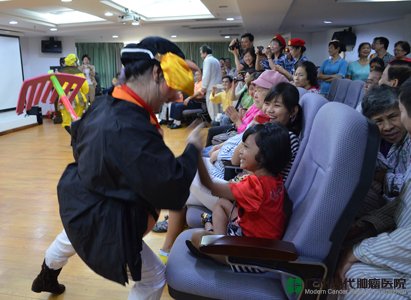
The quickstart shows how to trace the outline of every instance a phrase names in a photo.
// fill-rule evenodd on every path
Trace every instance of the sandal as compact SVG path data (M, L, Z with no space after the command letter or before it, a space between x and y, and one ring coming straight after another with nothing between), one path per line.
M157 222L154 226L152 230L154 232L158 233L162 233L167 232L168 228L168 216L165 216L164 220L162 221Z

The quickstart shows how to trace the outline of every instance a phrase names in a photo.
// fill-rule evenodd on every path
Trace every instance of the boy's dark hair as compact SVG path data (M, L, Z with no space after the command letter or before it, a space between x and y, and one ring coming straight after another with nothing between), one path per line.
M245 34L241 35L240 39L244 38L248 38L250 42L253 42L254 40L254 35L250 33L243 33Z
M394 108L398 108L398 93L397 89L386 85L382 85L380 86L376 86L371 89L364 97L362 103L362 112L364 116L370 119L375 116L383 113L390 109Z
M222 79L226 79L225 78L229 80L231 84L233 81L233 77L229 75L226 75L222 77Z
M379 66L375 66L373 70L371 71L370 69L370 72L378 72L382 74L384 70L385 69Z
M313 62L309 61L304 61L299 63L298 63L296 67L300 67L304 68L307 74L307 79L309 82L311 86L316 87L318 86L318 77L317 79L318 72L317 67Z
M410 117L411 119L411 78L409 78L401 85L400 90L399 100L401 103L405 108L407 112L408 117Z
M384 45L385 50L387 50L389 45L389 40L385 37L375 37L374 39L374 43L378 41L382 44Z
M203 45L200 47L200 51L203 53L212 54L212 49L207 45Z
M397 79L398 81L398 85L396 86L400 87L404 81L405 82L410 76L411 78L411 63L403 60L394 60L389 63L389 67L387 75L388 75L388 79L391 80Z
M290 121L287 127L291 131L297 135L300 133L302 126L302 109L299 103L299 94L298 90L295 86L290 83L286 82L282 82L270 88L263 102L269 102L274 101L281 96L283 104L290 113L296 107L298 107L298 112L294 119Z
M255 158L260 165L273 175L276 176L287 166L291 158L291 144L288 129L277 123L267 123L263 124L257 124L247 129L242 137L242 141L245 142L248 137L253 134L256 134L255 139L256 145L258 146L259 150Z

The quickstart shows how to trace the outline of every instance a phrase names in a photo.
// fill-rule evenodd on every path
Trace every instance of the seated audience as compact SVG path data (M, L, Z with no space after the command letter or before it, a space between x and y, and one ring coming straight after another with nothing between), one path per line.
M236 48L232 50L230 48L229 51L230 52L234 55L236 68L237 72L242 72L242 71L251 73L256 71L255 67L256 57L256 56L253 48L249 48L244 50L242 60L240 60L239 51L240 50Z
M345 59L341 58L339 54L340 54L344 46L338 40L334 40L328 43L328 50L330 58L324 61L320 68L319 72L318 79L321 80L320 85L320 94L327 96L331 85L331 82L335 79L344 78L347 72L348 65Z
M187 245L194 254L201 253L198 249L203 236L212 234L223 235L255 237L271 239L281 239L284 233L287 216L284 207L286 199L286 192L280 172L289 162L291 157L290 138L287 129L277 123L268 123L255 125L246 130L242 138L242 143L240 153L241 167L249 173L238 182L216 183L210 177L203 161L199 160L199 175L202 184L210 190L212 194L220 197L213 209L213 231L199 230L193 233L192 242L187 240ZM225 264L225 257L211 256L218 261Z
M195 80L194 89L194 94L185 98L183 102L172 102L170 110L170 118L174 122L168 126L171 129L176 129L181 128L181 122L183 114L182 114L184 110L189 109L201 109L202 105L201 100L205 101L204 100L204 95L202 91L202 75L201 70L197 70L194 75L194 82Z
M299 99L299 94L297 89L289 83L285 82L281 82L267 91L261 90L256 92L255 100L258 101L259 93L265 93L263 112L270 116L270 121L284 125L288 128L290 136L292 155L291 161L282 172L283 180L285 179L297 152L299 144L297 136L301 129L302 111L298 103ZM185 209L178 211L170 211L169 216L169 225L165 240L160 251L160 257L163 261L167 259L168 253L178 235L184 230L185 222ZM186 203L204 206L211 210L218 199L217 197L212 196L210 191L201 185L198 178L192 184L191 195ZM243 134L240 134L227 141L220 151L221 156L216 159L231 159L236 148L240 145ZM222 179L224 176L224 165L218 176L209 171L210 176L217 182L227 182ZM203 159L206 163L209 167L211 164L207 159Z
M384 71L379 82L380 85L384 84L390 86L395 87L399 87L406 80L411 76L411 63L403 60L394 60L388 64L384 70Z
M223 113L227 108L227 107L231 106L234 99L234 91L233 78L227 75L222 77L223 91L217 93L217 86L213 86L212 91L210 96L210 100L212 103L221 105ZM220 125L229 125L231 122L228 116L227 117L224 112L221 117L221 118L218 122L217 120L213 121L212 125L216 126Z
M411 228L411 168L408 164L404 177L404 185L401 192L395 200L398 204L393 215L394 221L394 228L381 233L376 236L367 238L351 247L346 251L341 260L337 273L342 282L347 282L352 279L356 280L351 287L347 285L348 290L347 299L367 299L390 299L405 299L411 296ZM400 90L399 103L401 114L401 121L410 135L411 133L411 79L408 79L402 86ZM398 283L394 288L390 285L384 286L378 289L370 289L366 290L367 294L362 293L358 293L357 285L360 278L367 280L391 280Z
M367 42L363 42L365 43L361 43L358 47L358 53L359 59L356 61L349 63L346 78L354 80L359 80L366 81L370 72L369 57L371 50L371 44Z
M317 76L317 67L312 62L308 61L303 61L305 62L300 62L297 66L296 72L294 73L293 77L294 81L293 82L296 87L300 87L305 89L310 92L317 93L319 93L319 88Z
M370 72L364 86L365 92L366 93L372 88L378 85L383 73L384 69L378 66L375 66ZM358 104L361 105L361 104L362 103Z

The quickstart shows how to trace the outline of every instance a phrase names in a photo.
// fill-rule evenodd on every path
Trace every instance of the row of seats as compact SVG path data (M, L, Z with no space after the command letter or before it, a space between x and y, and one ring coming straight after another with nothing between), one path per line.
M327 98L329 101L333 101L343 103L348 105L351 107L356 108L359 103L364 95L364 86L365 82L361 80L339 79L334 79L331 83L330 90Z
M239 273L232 272L228 266L220 265L210 260L193 257L186 247L185 240L190 239L193 230L186 230L178 237L169 255L166 273L170 296L179 299L286 299L291 297L285 286L289 284L290 276L298 276L304 280L316 278L320 281L333 274L341 244L358 208L368 189L372 179L379 142L378 128L352 108L341 103L329 102L321 96L313 93L306 93L299 99L303 110L303 128L300 138L300 148L285 184L290 198L293 203L293 212L282 241L271 241L241 237L226 237L218 239L210 245L203 247L202 251L225 255L233 265L264 267L268 272L259 274ZM316 289L317 281L307 280L305 288ZM200 219L198 206L195 218ZM190 220L191 209L189 206L187 215Z

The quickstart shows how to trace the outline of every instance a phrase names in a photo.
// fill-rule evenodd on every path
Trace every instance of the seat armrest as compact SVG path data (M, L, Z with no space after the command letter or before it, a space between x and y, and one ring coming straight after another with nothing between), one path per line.
M209 235L203 237L201 242L200 249L203 252L209 254L213 254L236 257L242 257L251 259L285 261L293 261L298 258L298 254L294 244L285 241L257 238L219 235Z

